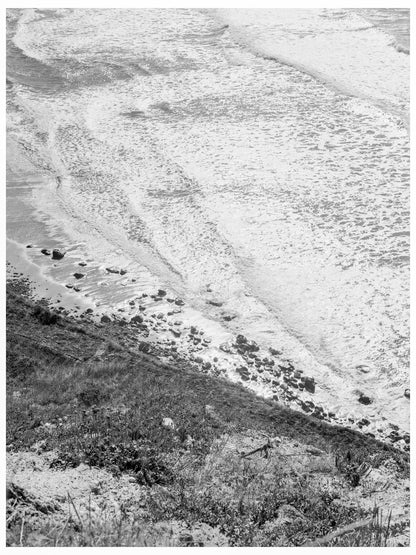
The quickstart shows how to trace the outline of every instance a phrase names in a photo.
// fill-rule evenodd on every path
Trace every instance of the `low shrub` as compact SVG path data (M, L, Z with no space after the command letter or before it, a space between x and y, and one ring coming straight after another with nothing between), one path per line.
M57 323L60 319L59 315L51 311L47 308L40 305L36 305L32 313L39 321L42 325L52 325Z

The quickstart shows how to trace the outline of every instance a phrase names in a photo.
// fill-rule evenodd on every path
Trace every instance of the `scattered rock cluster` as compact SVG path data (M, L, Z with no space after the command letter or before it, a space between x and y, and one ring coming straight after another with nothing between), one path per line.
M115 324L128 327L138 332L144 339L152 333L156 334L157 339L150 342L141 341L137 347L141 352L154 354L172 361L184 359L196 365L199 371L217 376L226 374L227 370L217 357L211 357L210 362L202 356L211 346L212 339L194 325L186 327L180 319L172 321L171 317L181 312L185 303L182 299L169 296L167 291L159 288L154 294L143 293L138 297L129 300L127 308L129 312L136 311L132 316L103 314L99 316L101 325ZM219 349L234 359L234 367L231 368L244 384L256 382L265 386L271 392L273 399L299 409L315 418L345 425L345 421L337 419L336 414L315 403L309 396L315 394L318 385L313 377L303 375L303 371L295 369L291 362L284 359L281 351L271 347L265 352L255 341L247 339L243 334L239 334L232 340L219 345ZM409 435L394 429L384 438L408 450L410 445ZM356 419L349 417L347 424L365 431L371 423L366 417ZM61 260L67 253L62 249L52 249L42 248L41 252L55 260ZM367 394L359 392L357 400L362 406L371 405L373 401ZM124 269L110 266L105 268L108 273L123 276L128 272ZM165 307L165 312L149 313L156 303L169 303ZM81 313L80 318L96 318L91 308ZM223 311L221 318L228 323L237 316ZM222 300L210 299L207 303L219 309L223 304ZM86 277L85 273L78 271L72 274L77 282ZM82 289L75 283L69 283L65 286L77 293ZM410 399L410 390L406 389L403 396ZM87 262L78 262L79 267L87 267ZM126 312L125 308L117 308L119 313ZM367 430L367 434L375 436ZM137 281L132 277L131 282ZM33 244L26 247L33 248Z

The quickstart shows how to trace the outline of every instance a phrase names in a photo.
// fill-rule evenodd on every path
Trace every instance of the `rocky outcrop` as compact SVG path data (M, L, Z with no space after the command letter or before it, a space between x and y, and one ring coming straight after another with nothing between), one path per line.
M52 254L52 259L57 260L63 259L66 253L64 251L60 249L53 249Z

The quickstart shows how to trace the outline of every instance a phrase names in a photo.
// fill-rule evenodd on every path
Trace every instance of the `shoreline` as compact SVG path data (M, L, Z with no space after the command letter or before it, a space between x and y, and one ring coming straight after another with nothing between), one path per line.
M408 453L410 449L410 435L396 425L386 423L382 429L381 422L373 422L364 416L341 418L322 403L319 393L320 385L313 376L306 375L276 349L270 347L266 349L242 334L218 333L218 324L208 319L201 321L200 313L188 307L182 299L170 295L168 291L160 289L134 296L124 303L122 308L110 309L104 305L95 306L91 297L86 303L78 292L55 283L52 288L34 289L31 277L26 276L31 284L33 297L44 302L53 310L57 310L60 314L97 325L115 324L126 334L136 338L138 345L144 340L163 362L170 364L181 360L189 364L198 372L214 377L224 378L232 383L238 383L262 398L275 401L282 405L335 426L340 426L363 433L368 436L394 445ZM106 271L110 279L121 280L127 275L122 268L108 267ZM23 272L14 272L12 264L8 263L8 279L24 276ZM365 406L372 401L362 393L360 402ZM80 275L88 269L87 265L77 267ZM75 284L82 283L82 278L75 279ZM56 293L55 301L48 293ZM55 263L63 262L65 258Z
M57 196L55 179L37 171L28 160L20 170L17 161L21 159L10 143L9 148L16 167L10 167L7 190L9 217L8 235L17 239L8 240L7 260L31 278L40 298L50 298L55 306L63 306L79 315L91 308L98 322L103 315L125 324L135 317L145 320L140 332L146 332L154 344L169 345L173 339L178 352L195 365L206 366L205 370L240 382L263 397L279 399L287 405L307 413L313 412L321 418L355 429L367 431L377 437L397 441L396 429L401 427L400 434L408 440L408 429L393 421L391 425L383 414L382 405L375 404L366 386L372 391L376 377L364 363L354 370L362 376L362 387L353 390L345 387L344 377L328 365L316 361L306 347L282 327L274 330L272 345L267 342L267 334L261 328L262 314L256 314L256 322L247 314L238 314L226 299L216 297L208 285L203 295L189 299L181 295L184 291L168 289L162 281L128 252L95 233L82 218L65 227L68 217L62 191ZM253 331L257 333L253 351L248 344L237 346L236 339L238 335L246 336L246 317ZM52 252L53 248L63 248L66 253L62 260L53 260L41 252L45 249ZM315 381L309 393L299 380L300 374ZM396 414L408 400L395 398ZM346 393L345 400L340 393L337 398L331 394L335 391ZM166 291L166 295L158 297L158 289ZM279 337L283 340L284 348L280 352ZM364 403L357 402L360 397L364 398ZM248 303L257 302L254 296Z

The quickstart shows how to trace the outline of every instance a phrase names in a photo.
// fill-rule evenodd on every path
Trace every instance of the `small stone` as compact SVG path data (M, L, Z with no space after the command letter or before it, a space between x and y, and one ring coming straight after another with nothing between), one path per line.
M84 277L86 275L82 273L75 272L73 275L76 279L80 279Z
M46 249L41 249L41 253L47 256L49 256L51 254L50 250Z
M227 314L223 315L223 320L226 321L231 321L236 318L236 315L232 315Z
M223 304L223 302L216 300L210 300L206 302L208 303L206 304L209 304L216 307L221 307Z

